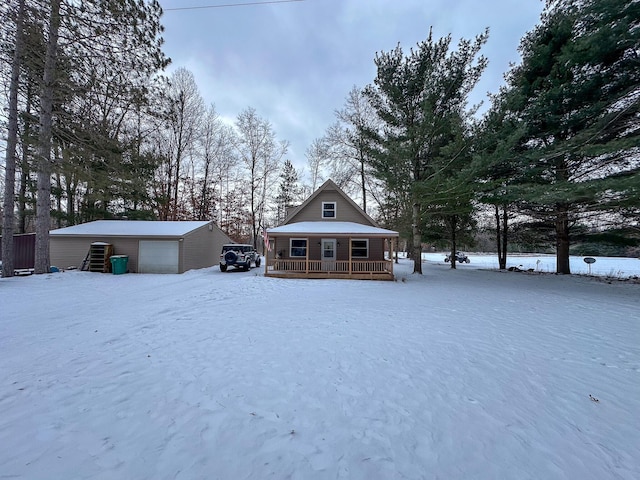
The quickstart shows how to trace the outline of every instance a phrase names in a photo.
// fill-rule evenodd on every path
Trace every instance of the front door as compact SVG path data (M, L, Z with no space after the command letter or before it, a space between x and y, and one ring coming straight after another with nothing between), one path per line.
M336 268L336 239L322 239L321 244L322 268L325 271L334 271Z

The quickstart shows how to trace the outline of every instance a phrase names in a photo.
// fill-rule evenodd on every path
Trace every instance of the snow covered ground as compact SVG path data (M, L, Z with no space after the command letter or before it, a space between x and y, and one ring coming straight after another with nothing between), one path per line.
M264 279L261 270L221 273L216 267L175 275L109 275L75 271L0 280L0 478L41 479L499 479L640 479L640 285L627 282L602 282L586 276L558 276L484 270L478 255L453 272L439 255L424 262L424 276L411 275L411 262L401 259L396 282ZM619 260L604 268L638 274L640 259Z
M640 259L636 258L602 257L590 257L597 259L591 266L583 261L586 257L578 256L570 256L570 267L572 274L605 276L623 279L640 276ZM556 255L508 254L507 259L507 267L517 267L523 270L534 270L535 272L552 273L556 271ZM480 254L468 253L470 264L462 264L461 268L480 268L499 269L499 264L496 254ZM424 253L423 259L430 262L444 264L445 253Z

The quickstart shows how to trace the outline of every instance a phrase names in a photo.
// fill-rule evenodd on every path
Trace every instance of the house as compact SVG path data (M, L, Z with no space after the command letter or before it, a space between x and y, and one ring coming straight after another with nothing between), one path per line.
M104 255L104 270L99 268L93 271L109 271L108 256L113 255L128 255L127 268L128 272L149 273L183 273L188 270L209 267L218 263L220 252L223 244L233 242L211 221L139 221L117 220L99 220L91 222L50 231L50 252L51 264L63 268L74 266L80 268L90 252Z
M393 241L399 237L398 232L382 228L331 180L327 181L299 206L288 214L282 225L266 230L270 249L265 257L265 276L288 278L333 278L393 280Z

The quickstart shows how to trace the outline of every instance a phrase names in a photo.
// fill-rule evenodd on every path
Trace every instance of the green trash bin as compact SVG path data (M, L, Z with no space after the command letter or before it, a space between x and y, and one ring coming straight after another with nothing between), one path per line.
M111 265L113 274L124 274L127 272L128 256L126 255L112 255L110 258Z

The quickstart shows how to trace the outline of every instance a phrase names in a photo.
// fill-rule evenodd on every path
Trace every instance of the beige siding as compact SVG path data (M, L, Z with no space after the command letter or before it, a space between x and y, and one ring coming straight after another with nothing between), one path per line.
M91 243L96 242L102 242L114 245L114 254L119 255L128 255L128 270L135 272L137 269L138 247L138 238L110 237L70 237L50 236L50 250L51 264L60 268L66 269L72 266L80 268L84 259L89 251Z
M214 236L213 245L213 263L218 265L220 258L220 254L222 250L222 247L224 244L233 243L232 239L227 235L220 229L214 225L214 229L213 232Z
M385 247L384 249L385 243L385 239L379 238L373 238L369 240L369 259L375 260L379 260L384 259Z
M127 255L128 257L127 270L134 273L138 271L139 238L121 237L114 237L111 242L114 246L114 254L119 255Z
M90 248L92 242L104 242L114 245L114 255L128 255L128 270L134 274L138 271L139 240L176 241L176 237L72 237L50 236L51 264L66 269L71 266L80 267ZM179 263L179 273L192 269L209 267L217 264L222 245L232 241L221 230L214 226L213 230L209 231L208 227L201 228L184 237L184 242L180 242Z
M314 199L288 221L288 223L311 221L324 221L329 222L334 221L351 222L368 225L373 224L363 215L361 211L348 202L341 194L334 190L324 190L317 195ZM323 202L336 202L336 217L333 219L322 218L322 206Z
M128 255L128 270L133 273L138 272L139 246L139 240L164 241L177 241L180 237L173 236L169 237L147 236L133 237L99 236L73 236L51 235L50 240L50 248L51 264L64 269L74 266L80 268L93 242L101 242L108 243L114 246L114 255ZM215 265L219 262L219 255L223 244L232 242L230 238L214 225L210 231L208 224L185 235L183 241L179 243L179 272L182 273L190 269L203 268Z
M274 258L279 252L283 252L282 258L288 260L290 251L290 238L308 238L308 255L310 260L316 260L320 259L321 253L321 247L319 243L323 237L328 239L335 238L339 244L337 247L337 256L336 260L340 260L344 261L349 260L349 237L339 237L328 235L324 235L320 237L294 236L282 237L279 236L272 239L272 245L273 251L269 253L269 258ZM369 241L369 253L368 260L384 260L384 238L371 238ZM366 238L361 236L354 238L361 239Z
M275 258L275 256L279 255L283 258L290 258L290 242L291 238L301 239L308 238L308 241L307 245L309 258L319 258L320 254L320 247L317 243L321 240L318 238L312 238L302 235L297 236L281 237L274 238L271 242L272 250L269 255L270 258Z
M184 239L181 252L181 272L193 269L209 267L219 263L220 253L224 244L232 242L229 237L222 232L219 228L214 225L211 231L207 225L189 233Z

